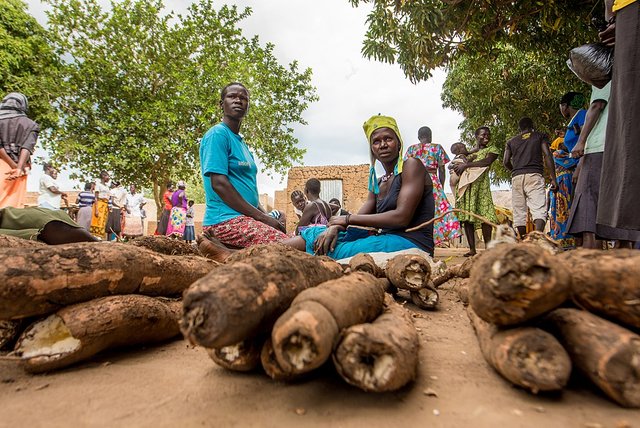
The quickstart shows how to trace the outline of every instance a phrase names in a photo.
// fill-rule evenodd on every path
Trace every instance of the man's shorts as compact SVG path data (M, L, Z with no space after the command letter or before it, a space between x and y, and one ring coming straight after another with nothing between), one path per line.
M545 181L541 173L524 173L516 176L512 178L512 201L513 223L514 227L522 226L526 226L527 218L527 208L531 213L532 219L536 220L539 219L546 220L546 204Z

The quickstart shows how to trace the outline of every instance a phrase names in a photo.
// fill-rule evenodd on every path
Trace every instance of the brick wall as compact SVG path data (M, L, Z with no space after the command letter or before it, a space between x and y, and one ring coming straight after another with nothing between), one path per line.
M276 198L275 208L286 212L287 220L287 231L292 233L297 222L297 218L294 211L294 208L290 201L290 195L295 189L304 190L304 186L307 180L311 178L316 178L319 180L342 180L342 188L343 198L342 202L343 208L351 212L357 212L367 199L368 193L367 186L369 169L369 165L364 164L360 165L318 166L295 167L289 170L286 191L279 191L285 194L280 196L276 191Z

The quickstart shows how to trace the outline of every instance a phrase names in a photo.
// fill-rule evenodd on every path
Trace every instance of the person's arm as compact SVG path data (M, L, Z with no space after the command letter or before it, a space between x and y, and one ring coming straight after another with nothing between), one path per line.
M579 157L583 156L587 138L599 119L602 112L608 103L603 100L596 100L591 103L587 111L584 124L583 126L577 142L571 153L572 157Z
M26 166L30 157L31 153L28 149L22 148L20 151L18 162L15 168L10 171L7 175L6 180L14 180L23 176L26 175Z
M551 191L556 192L558 187L556 177L555 167L549 145L547 139L543 139L541 143L541 147L544 158L545 165L550 174L551 180Z
M498 155L494 153L489 153L485 158L477 161L458 164L458 165L454 166L454 170L459 176L463 173L465 169L472 167L487 167L491 165L498 157Z
M223 202L231 208L240 213L282 231L284 226L276 219L261 211L247 202L230 183L227 175L210 173L210 184Z
M99 216L98 206L97 202L99 199L99 191L96 190L95 193L95 198L93 206L94 206L94 216L97 217Z
M444 186L446 177L445 166L446 165L440 165L438 169L438 173L439 179L442 185Z
M17 168L17 165L13 160L8 154L2 145L1 147L0 145L0 160L5 162L5 163L9 165L10 169L12 170Z
M599 33L599 37L602 43L606 45L611 47L615 45L615 14L613 11L613 6L614 0L604 0L604 9L605 20L609 23L608 24L605 30Z
M47 189L52 193L62 195L60 196L64 199L68 198L66 193L61 191L55 186L49 186Z
M371 214L376 212L376 196L373 192L368 192L368 196L366 201L365 202L358 211L358 214Z
M371 214L354 214L347 216L333 217L329 224L339 226L345 227L349 225L379 228L399 228L407 226L413 217L425 189L425 168L421 161L408 159L403 168L402 177L402 185L398 197L395 209L381 213Z
M511 152L510 145L507 143L505 147L505 151L503 161L503 165L506 166L504 167L510 171L514 170L513 169L512 161L511 160L512 156Z

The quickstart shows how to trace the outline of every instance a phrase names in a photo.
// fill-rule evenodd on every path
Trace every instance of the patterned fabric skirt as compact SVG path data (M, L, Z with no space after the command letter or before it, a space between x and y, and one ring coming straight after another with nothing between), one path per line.
M186 221L186 214L187 210L182 207L173 207L170 214L166 234L168 236L175 236L182 237L184 233Z
M288 239L288 236L284 233L250 217L244 216L239 216L232 219L213 225L204 227L202 231L210 231L214 237L226 245L241 248L249 247L254 245L278 242Z
M108 199L99 199L94 203L96 204L93 208L90 229L90 233L99 238L104 238L108 216L109 215L108 204ZM97 216L95 211L97 210Z
M488 171L486 171L469 185L462 196L456 201L456 207L481 216L494 223L498 222L490 188L490 181ZM476 229L481 227L482 221L476 217L463 213L458 213L458 218L460 222L468 222L474 224Z
M575 247L575 242L572 236L568 233L570 212L573 192L572 180L574 168L566 169L556 163L556 180L558 185L558 189L556 193L550 192L550 237L558 241L564 249Z
M449 213L434 222L433 235L435 245L439 245L447 241L457 238L461 236L461 229L459 220L455 213ZM447 198L443 187L436 173L430 173L433 185L433 195L435 206L435 216L436 218L440 216L444 213L451 210L452 207Z

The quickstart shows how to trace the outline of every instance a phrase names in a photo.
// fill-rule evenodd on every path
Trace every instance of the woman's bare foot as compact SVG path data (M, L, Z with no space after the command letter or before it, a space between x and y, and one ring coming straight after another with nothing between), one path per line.
M233 251L226 247L218 240L209 234L205 232L197 237L198 248L201 253L206 257L219 262L224 262L226 259Z

